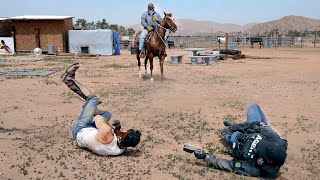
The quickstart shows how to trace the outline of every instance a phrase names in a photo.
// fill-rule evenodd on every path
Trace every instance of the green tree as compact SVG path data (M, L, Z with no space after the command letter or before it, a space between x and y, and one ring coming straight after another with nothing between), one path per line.
M121 25L119 28L119 33L124 36L127 36L128 34L128 32L125 27Z
M119 31L119 26L116 24L111 24L109 28L114 31Z
M128 35L131 36L135 34L135 30L132 28L128 28Z
M76 20L76 25L75 23L76 27L81 27L79 28L83 27L87 27L88 24L86 19L82 19L80 18Z
M107 19L102 19L102 21L97 20L99 21L96 23L96 28L99 29L109 29L109 27L110 29L109 24L106 20Z
M87 23L87 26L85 26L91 29L95 29L95 22L91 21L93 22Z
M115 24L109 24L105 18L104 17L101 21L99 20L96 22L87 22L87 20L82 18L78 18L80 19L77 19L74 25L77 28L82 28L86 27L90 29L111 29L111 30L119 32L122 36L131 36L135 34L135 30L132 28L128 28L128 29L121 25Z

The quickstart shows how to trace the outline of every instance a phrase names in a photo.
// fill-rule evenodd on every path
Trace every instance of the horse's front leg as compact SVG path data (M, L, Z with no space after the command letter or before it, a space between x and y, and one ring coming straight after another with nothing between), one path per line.
M163 73L164 69L163 65L164 67L164 63L165 57L166 56L162 55L160 57L160 65L161 77L162 81L164 77Z
M153 55L151 54L149 54L149 60L150 66L151 76L150 81L154 82L153 81Z

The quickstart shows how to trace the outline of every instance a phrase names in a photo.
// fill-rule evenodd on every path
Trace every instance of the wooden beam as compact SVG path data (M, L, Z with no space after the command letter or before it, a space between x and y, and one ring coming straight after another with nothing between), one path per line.
M226 33L225 38L225 49L228 49L228 33Z

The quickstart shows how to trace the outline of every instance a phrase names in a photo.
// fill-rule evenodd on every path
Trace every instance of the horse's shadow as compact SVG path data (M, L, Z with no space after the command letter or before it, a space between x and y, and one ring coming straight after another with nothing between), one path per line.
M153 77L154 81L167 82L175 82L178 80L171 78L163 77L163 78L159 75L154 75ZM143 82L144 81L150 81L151 75L149 74L145 75L142 75Z

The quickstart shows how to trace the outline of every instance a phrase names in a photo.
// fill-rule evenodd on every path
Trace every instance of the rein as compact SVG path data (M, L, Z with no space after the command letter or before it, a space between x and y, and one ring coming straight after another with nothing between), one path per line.
M164 40L160 35L158 31L156 29L156 32L157 34L164 44L165 46L166 44Z
M171 32L173 31L171 27L167 29L168 28L166 28L162 26L161 27L161 23L160 25L157 21L153 21L156 22L159 26L160 27L165 30L168 30L169 29L169 34L166 38L166 40L163 39L160 35L157 28L156 32L157 34L165 46L166 46L166 43L165 43L167 40Z

